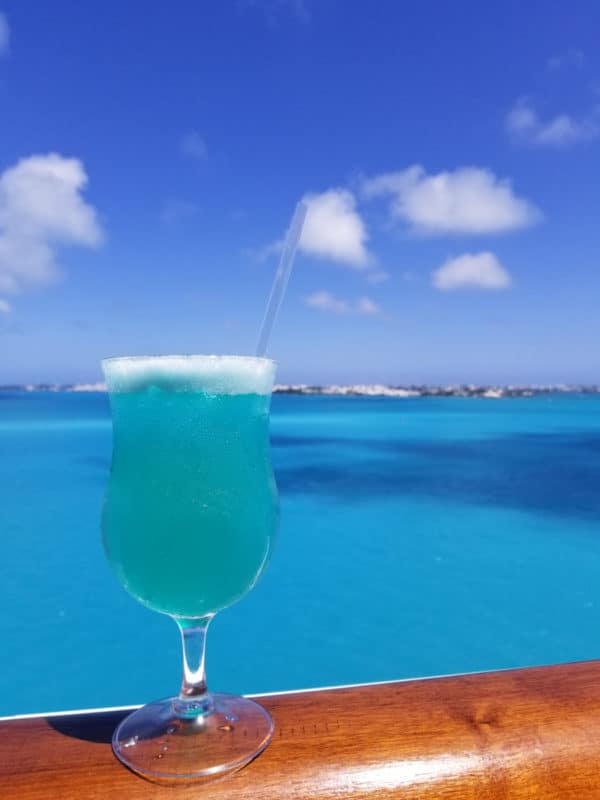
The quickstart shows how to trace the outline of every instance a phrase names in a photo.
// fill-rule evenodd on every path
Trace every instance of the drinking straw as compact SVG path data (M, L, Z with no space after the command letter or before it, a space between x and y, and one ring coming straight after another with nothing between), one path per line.
M306 203L300 201L296 206L284 243L277 271L274 278L259 334L256 350L256 356L263 357L266 353L268 344L272 329L283 300L292 269L294 260L308 209Z

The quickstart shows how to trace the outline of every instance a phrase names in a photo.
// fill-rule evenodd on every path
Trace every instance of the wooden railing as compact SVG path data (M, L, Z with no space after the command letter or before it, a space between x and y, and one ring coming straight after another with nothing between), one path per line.
M112 755L109 736L124 712L0 721L0 799L5 800L179 800L261 800L266 797L278 800L362 798L420 800L584 800L600 798L600 661L556 666L263 697L261 701L272 713L276 726L275 738L265 752L243 770L218 782L174 787L152 784L128 772Z

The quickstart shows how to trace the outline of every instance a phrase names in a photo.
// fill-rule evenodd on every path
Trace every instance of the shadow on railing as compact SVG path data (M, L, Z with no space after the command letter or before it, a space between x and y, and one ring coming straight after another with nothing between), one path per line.
M117 726L130 711L107 711L105 712L94 712L89 714L57 716L46 717L47 724L58 733L68 737L90 742L110 744L113 732Z

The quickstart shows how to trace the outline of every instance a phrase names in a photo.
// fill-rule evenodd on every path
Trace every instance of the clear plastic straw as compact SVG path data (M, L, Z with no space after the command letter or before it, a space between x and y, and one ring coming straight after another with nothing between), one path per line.
M292 269L294 260L308 209L307 204L300 200L296 207L286 236L277 271L275 275L262 324L260 330L256 351L257 357L263 357L266 353L272 329L283 300Z

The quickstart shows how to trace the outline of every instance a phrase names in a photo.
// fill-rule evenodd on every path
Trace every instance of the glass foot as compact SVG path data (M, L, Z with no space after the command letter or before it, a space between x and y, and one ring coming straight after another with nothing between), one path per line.
M188 710L183 714L178 704L178 698L167 699L146 705L127 716L116 729L113 736L113 752L127 767L150 780L165 781L190 780L215 780L242 767L262 752L272 738L274 724L269 714L262 706L247 698L222 694L213 694L208 696L212 711L196 713Z

